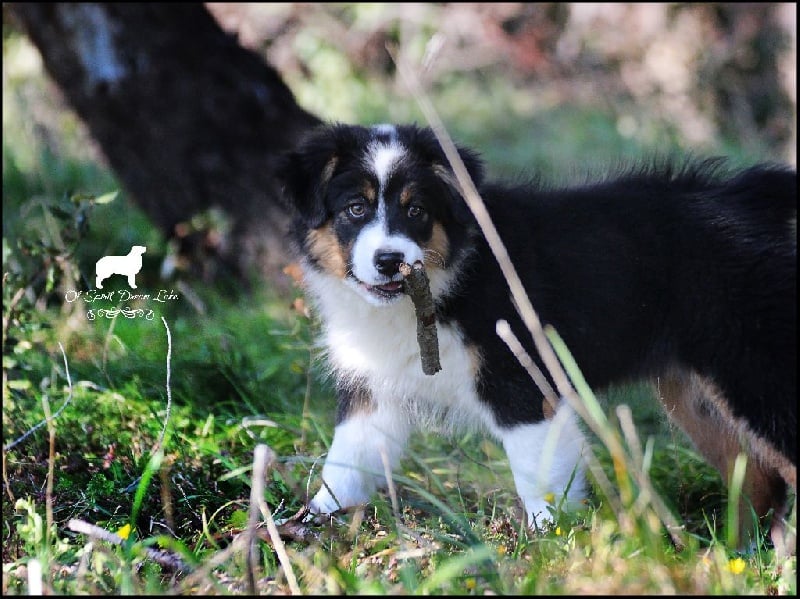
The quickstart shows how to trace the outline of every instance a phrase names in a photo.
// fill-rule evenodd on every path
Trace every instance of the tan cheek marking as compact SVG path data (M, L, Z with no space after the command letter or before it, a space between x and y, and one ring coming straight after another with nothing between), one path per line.
M449 243L447 235L442 225L438 223L434 223L430 240L423 247L426 257L426 261L432 266L443 268L449 257Z
M346 264L346 249L340 245L333 231L331 224L329 223L320 228L309 231L307 235L307 241L310 254L314 257L325 270L342 278L346 276L347 269Z

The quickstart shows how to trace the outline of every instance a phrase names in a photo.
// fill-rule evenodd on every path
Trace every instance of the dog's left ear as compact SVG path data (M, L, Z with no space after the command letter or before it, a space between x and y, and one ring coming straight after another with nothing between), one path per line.
M277 176L283 183L284 198L309 228L314 229L323 225L329 216L325 201L327 186L335 171L338 161L335 148L318 140L303 143L298 149L280 157L277 167Z
M445 163L435 162L432 167L435 175L444 182L451 194L451 200L450 204L453 215L459 223L466 224L472 222L473 216L464 199L464 193L450 165ZM482 162L476 153L466 148L458 148L459 154L475 187L479 189L483 179L483 166Z

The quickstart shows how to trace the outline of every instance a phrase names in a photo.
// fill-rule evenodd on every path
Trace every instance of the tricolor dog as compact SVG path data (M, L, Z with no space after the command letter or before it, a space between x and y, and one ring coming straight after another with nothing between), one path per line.
M759 166L728 173L718 161L638 167L598 181L560 189L530 184L501 185L484 182L482 165L474 151L460 148L460 155L481 195L542 322L553 326L565 341L589 383L597 389L619 381L653 379L670 416L684 428L700 450L725 476L741 448L749 457L744 489L759 515L783 516L789 487L796 488L797 371L796 218L796 171L776 166ZM454 174L431 130L414 126L331 126L315 129L287 159L282 172L287 197L296 210L296 238L301 249L306 289L322 321L322 338L338 392L337 424L322 473L324 483L309 504L314 513L329 513L365 502L386 482L385 467L397 467L410 434L418 427L479 427L503 443L530 525L548 517L548 494L574 502L585 497L582 456L586 442L574 415L563 399L554 411L546 408L540 391L496 333L497 320L505 319L523 342L530 340L510 298L508 286L456 184ZM404 290L399 264L423 262L434 298L442 369L431 377L421 371L413 305ZM525 349L536 358L531 342Z

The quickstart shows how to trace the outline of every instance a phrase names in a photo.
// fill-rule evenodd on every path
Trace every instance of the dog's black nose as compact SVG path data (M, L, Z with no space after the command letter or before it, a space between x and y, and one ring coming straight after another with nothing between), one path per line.
M374 259L374 263L376 268L380 274L390 277L394 275L398 272L400 264L404 262L404 255L399 252L376 252Z

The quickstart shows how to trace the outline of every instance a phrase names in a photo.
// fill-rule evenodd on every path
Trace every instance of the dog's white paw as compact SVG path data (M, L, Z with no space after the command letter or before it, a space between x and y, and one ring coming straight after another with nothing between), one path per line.
M331 494L328 489L323 486L310 502L308 507L311 513L316 514L331 514L343 508L340 504Z
M376 485L371 481L371 477L366 477L353 468L337 466L326 464L323 473L323 483L319 490L309 504L310 512L317 514L330 514L351 507L367 503L371 495L376 489Z
M553 521L553 515L551 511L551 504L544 500L526 501L525 506L527 517L527 523L529 528L533 530L538 530L544 527Z

